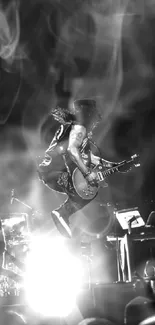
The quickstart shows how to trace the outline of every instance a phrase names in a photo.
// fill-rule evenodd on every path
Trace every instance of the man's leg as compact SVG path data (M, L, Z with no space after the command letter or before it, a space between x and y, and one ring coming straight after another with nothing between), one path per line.
M52 211L51 214L53 220L59 232L64 236L70 238L72 237L72 233L71 231L69 219L72 214L73 214L84 207L84 206L90 202L91 201L81 200L83 199L75 201L75 198L73 201L72 198L68 197L66 201L58 208Z

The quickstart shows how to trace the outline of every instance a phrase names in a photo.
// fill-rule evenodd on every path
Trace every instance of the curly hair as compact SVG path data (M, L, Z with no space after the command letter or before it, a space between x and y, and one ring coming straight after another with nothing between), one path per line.
M76 118L77 121L85 125L88 131L89 130L93 129L98 123L101 119L101 117L97 109L96 105L96 101L93 99L87 98L83 98L85 99L78 99L74 101L73 107L71 111L72 114L75 114Z
M53 118L59 120L60 117L61 121L63 118L65 124L66 121L66 123L68 122L72 122L76 120L75 115L76 114L71 113L66 109L62 108L58 106L55 107L57 108L52 109L51 113L49 114L53 116Z
M72 122L76 122L82 124L86 127L88 131L94 128L98 123L101 119L100 115L96 107L96 101L92 99L82 99L78 100L75 100L71 109L69 110L56 106L56 108L51 111L50 115L52 115L55 120L59 121L60 118L60 122L61 124L63 119L64 123Z

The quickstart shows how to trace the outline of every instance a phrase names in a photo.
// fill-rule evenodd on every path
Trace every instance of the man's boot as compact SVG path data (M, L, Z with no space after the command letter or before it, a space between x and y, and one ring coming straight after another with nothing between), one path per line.
M51 212L51 215L56 227L61 234L61 235L65 237L70 238L72 237L72 233L69 225L69 218L68 216L62 217L58 211L55 210Z

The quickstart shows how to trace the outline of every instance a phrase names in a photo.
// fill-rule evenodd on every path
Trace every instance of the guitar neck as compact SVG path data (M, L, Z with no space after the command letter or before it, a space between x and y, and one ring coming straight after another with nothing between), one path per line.
M132 158L131 160L125 161L123 161L123 162L119 164L104 171L100 171L98 172L99 180L100 181L101 181L106 178L106 177L111 175L119 171L119 168L128 164L134 161L133 160Z
M103 172L102 173L103 178L104 178L117 172L118 172L118 167L122 166L125 164L121 164L121 165L113 167L108 169Z

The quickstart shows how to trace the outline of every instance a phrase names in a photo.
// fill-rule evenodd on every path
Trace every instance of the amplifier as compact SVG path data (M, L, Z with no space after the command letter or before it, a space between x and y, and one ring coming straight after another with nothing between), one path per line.
M119 325L124 324L124 318L125 308L128 303L133 299L138 296L145 296L145 291L143 287L136 288L132 283L117 282L115 283L111 283L101 284L101 283L93 285L92 292L88 292L83 295L81 294L79 303L79 307L84 318L89 317L102 317L112 321L118 323Z

